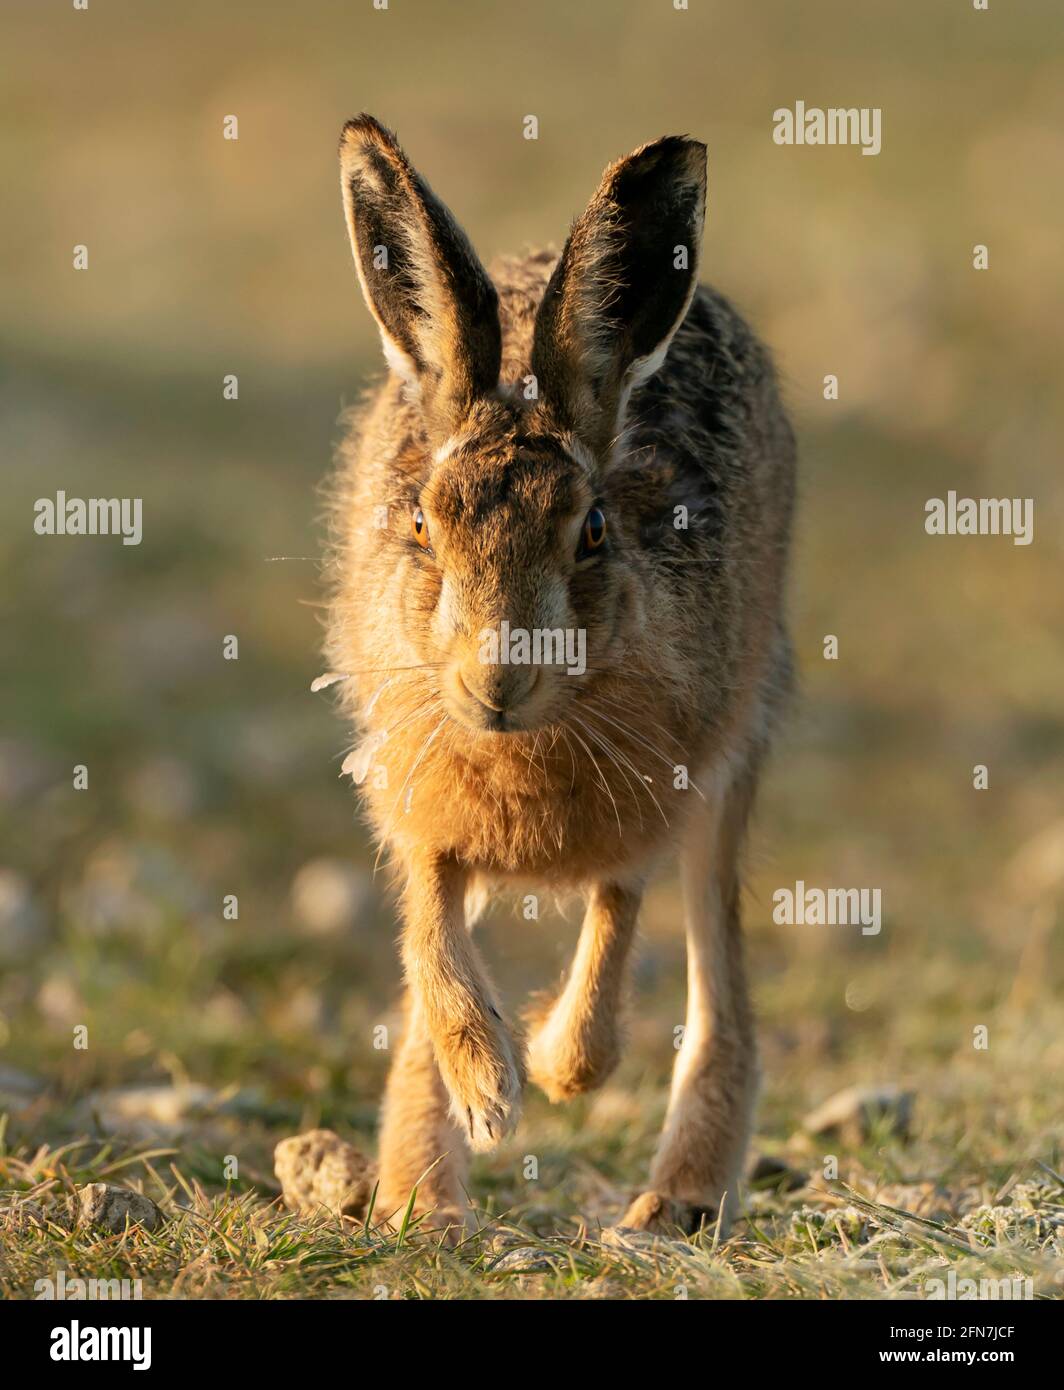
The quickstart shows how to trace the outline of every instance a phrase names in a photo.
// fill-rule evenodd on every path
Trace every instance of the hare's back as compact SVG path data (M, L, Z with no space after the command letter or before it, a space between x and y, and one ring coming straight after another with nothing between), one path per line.
M629 411L629 435L632 451L652 449L657 457L669 461L696 496L704 495L719 511L729 503L738 504L746 495L761 506L763 527L772 531L789 525L795 462L794 436L781 401L776 376L768 351L727 298L707 286L700 286L659 372L634 391Z

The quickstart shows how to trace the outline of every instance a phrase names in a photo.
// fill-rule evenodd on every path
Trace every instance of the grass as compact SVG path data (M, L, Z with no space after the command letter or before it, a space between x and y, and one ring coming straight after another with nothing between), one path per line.
M881 1144L844 1158L847 1182L818 1182L786 1194L767 1183L749 1192L745 1216L726 1240L711 1228L689 1238L610 1242L597 1222L577 1215L573 1204L584 1195L593 1209L602 1199L600 1185L589 1178L570 1128L567 1157L560 1138L549 1165L558 1178L518 1188L499 1180L478 1215L479 1230L452 1250L405 1221L398 1235L347 1218L295 1216L259 1184L204 1185L176 1149L127 1150L89 1140L1 1154L0 1175L10 1190L0 1224L0 1295L28 1298L38 1278L140 1279L143 1298L291 1298L810 1299L927 1297L931 1279L1021 1280L1025 1297L1059 1298L1064 1277L1064 1178L1038 1162L1013 1166L996 1145L955 1165L951 1188L929 1183L882 1183L884 1170L913 1169L916 1155ZM69 1199L77 1187L90 1182L130 1183L159 1203L169 1219L153 1234L133 1227L113 1236L78 1228L69 1218ZM1010 1171L997 1190L985 1174Z
M814 1029L815 998L846 998L831 954L788 966L786 987L807 1002L796 1007L769 985L759 989L767 1080L755 1147L785 1174L749 1186L742 1217L726 1240L711 1228L688 1240L610 1245L602 1237L644 1172L661 1119L679 982L660 932L674 905L667 883L652 899L632 1007L631 1046L616 1078L597 1094L559 1108L530 1091L523 1125L495 1154L475 1160L471 1184L480 1230L455 1250L442 1248L414 1222L402 1237L328 1215L307 1219L284 1210L272 1171L272 1147L279 1138L324 1123L367 1152L373 1149L373 1105L386 1062L355 1025L339 1041L302 1015L279 1034L239 1019L240 1061L199 1032L202 1075L240 1074L228 1088L188 1091L183 1071L99 1057L92 1090L74 1079L93 1053L75 1054L49 1088L24 1102L6 1124L0 1162L6 1216L0 1219L0 1295L27 1298L40 1278L141 1279L144 1298L913 1298L926 1296L932 1279L1029 1279L1032 1297L1059 1299L1064 1291L1064 1190L1059 1095L1061 1007L1022 979L982 1013L992 1044L985 1052L958 1038L948 1013L952 960L944 955L907 983L907 962L844 966L852 1002L876 988L896 1003L885 1023L828 1010ZM803 1111L839 1086L895 1079L917 1090L908 1134L882 1123L863 1135L810 1136L800 1127ZM159 1231L105 1235L71 1227L68 1202L75 1189L93 1180L132 1185L156 1201L169 1218ZM110 1084L139 1073L164 1095L186 1097L169 1112L142 1102L119 1120ZM300 953L302 971L336 978L346 946L317 941ZM503 916L486 933L504 978L515 924ZM968 989L990 999L999 970L977 960L969 967ZM18 1216L25 1202L38 1209L43 1224ZM569 928L555 921L543 933L563 940ZM88 978L115 978L98 962ZM235 1156L239 1176L222 1177ZM238 997L247 997L229 960Z

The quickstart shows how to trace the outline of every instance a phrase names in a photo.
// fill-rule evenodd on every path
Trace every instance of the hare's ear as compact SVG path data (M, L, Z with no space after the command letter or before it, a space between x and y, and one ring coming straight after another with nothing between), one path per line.
M379 326L388 364L416 388L428 413L440 416L441 427L460 418L475 399L497 386L502 354L497 293L461 228L408 161L393 136L373 118L363 114L345 124L340 143L343 200L354 257L365 299Z
M608 168L594 197L574 226L544 294L535 325L532 364L541 398L564 426L584 435L593 446L604 447L619 430L629 391L660 368L674 333L684 318L697 285L705 205L706 153L704 144L682 137L668 137L644 146Z

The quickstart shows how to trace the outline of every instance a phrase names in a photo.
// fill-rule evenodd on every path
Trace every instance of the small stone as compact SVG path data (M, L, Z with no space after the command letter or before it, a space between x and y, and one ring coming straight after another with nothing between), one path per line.
M26 803L31 796L47 787L55 779L55 768L50 765L54 760L46 756L35 746L12 739L0 738L0 804L15 806Z
M186 1082L177 1084L152 1084L91 1093L75 1113L82 1122L94 1121L107 1135L121 1135L143 1141L161 1141L172 1140L192 1127L201 1125L222 1108L222 1097L202 1084Z
M559 1252L550 1252L537 1247L526 1247L518 1246L508 1250L490 1264L488 1272L493 1273L528 1274L553 1272L567 1266L567 1259Z
M178 858L167 848L149 843L131 842L113 837L100 843L89 857L79 879L66 885L60 893L60 910L79 922L79 927L101 939L125 932L135 933L140 945L164 939L174 914L191 916L205 908L204 892L192 881Z
M358 1150L330 1130L318 1129L280 1141L274 1151L276 1177L281 1185L285 1203L291 1210L310 1215L323 1208L336 1215L360 1216L365 1213L377 1176L376 1165Z
M123 785L133 808L140 817L180 822L194 815L199 808L201 801L200 789L192 770L184 763L170 756L160 756L139 764Z
M851 1143L865 1142L877 1129L885 1128L901 1138L908 1137L915 1095L890 1083L876 1087L852 1087L836 1093L807 1116L803 1122L803 1129L810 1135L823 1135L837 1133Z
M85 1007L78 991L73 982L64 975L57 974L47 976L36 993L37 1006L46 1021L56 1027L67 1027L84 1017Z
M1050 896L1064 884L1064 817L1050 823L1025 843L1014 855L1007 870L1011 887L1026 903Z
M291 891L292 910L298 923L309 935L324 937L344 935L354 927L363 913L371 895L368 877L353 866L339 859L319 858L304 864L294 878Z
M655 1231L638 1229L622 1226L604 1227L601 1236L601 1245L638 1257L646 1256L669 1256L681 1259L694 1259L700 1257L697 1249L683 1241L668 1237Z
M9 1112L16 1114L28 1108L39 1098L46 1088L44 1083L31 1075L18 1069L0 1065L0 1113Z
M794 1168L781 1158L765 1154L759 1154L751 1165L748 1174L747 1180L751 1185L788 1192L797 1190L807 1185L810 1176L807 1172Z
M24 957L43 944L44 913L33 897L29 883L23 876L8 868L0 868L0 959L13 962Z
M151 1199L131 1189L102 1183L92 1183L78 1190L78 1215L80 1223L101 1228L113 1234L124 1232L127 1224L139 1226L152 1233L163 1224L164 1218L162 1211Z

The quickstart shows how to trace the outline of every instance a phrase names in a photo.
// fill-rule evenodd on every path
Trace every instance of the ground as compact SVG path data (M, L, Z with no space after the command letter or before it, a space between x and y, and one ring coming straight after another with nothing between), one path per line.
M1022 1293L1055 1299L1064 1290L1064 1180L1059 1176L1061 1007L1043 999L1037 955L1002 988L1004 965L974 962L965 970L972 1011L989 1028L990 1048L974 1049L951 1001L952 958L930 949L918 975L886 953L862 964L860 945L828 954L806 951L785 965L755 937L766 1078L754 1150L784 1169L749 1188L743 1216L725 1240L711 1227L689 1240L611 1244L602 1237L645 1171L662 1114L673 1029L680 1015L680 953L670 924L674 898L668 884L653 897L631 1005L630 1045L619 1072L599 1094L556 1108L531 1090L521 1128L496 1153L476 1160L471 1180L481 1230L455 1249L441 1248L415 1225L399 1237L325 1214L307 1219L284 1210L271 1167L275 1140L323 1123L372 1154L374 1112L388 1053L372 1046L398 1019L335 980L364 980L357 939L301 932L296 941L245 939L226 950L186 938L162 949L155 986L106 942L81 942L94 963L86 978L109 988L115 1032L139 1017L88 1088L77 1078L92 1067L92 1047L58 1062L50 1089L36 1096L6 1077L12 1109L0 1154L0 1182L8 1207L0 1257L0 1294L31 1297L35 1280L57 1276L141 1279L144 1297L637 1298L920 1298L953 1268L958 1278L1019 1280ZM803 1134L800 1124L811 1104L854 1082L901 1084L915 1093L907 1132L897 1132L888 1116L868 1133ZM133 1185L157 1201L169 1219L158 1231L108 1234L68 1228L67 1194L91 1180ZM504 910L487 932L503 982L509 985L525 926ZM151 1024L170 1036L160 1065L148 1069L134 1060L152 1035L141 1013L145 989L152 994ZM243 1080L218 1090L188 1079L174 1049L178 1030L199 1077L238 1070ZM562 922L537 928L540 958L573 934ZM166 986L180 957L189 960L184 1006ZM166 1068L140 1092L107 1083ZM215 982L195 1010L205 969ZM51 1008L64 1002L53 984Z

